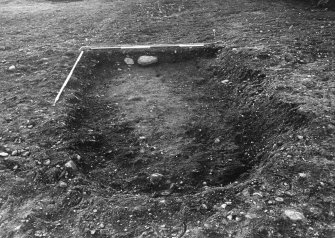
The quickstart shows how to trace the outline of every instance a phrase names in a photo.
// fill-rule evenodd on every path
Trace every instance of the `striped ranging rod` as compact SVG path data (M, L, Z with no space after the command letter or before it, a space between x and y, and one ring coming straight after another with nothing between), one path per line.
M164 44L142 45L123 45L119 46L103 47L88 46L84 46L79 49L80 53L78 57L69 74L64 82L55 99L53 105L55 106L72 75L84 52L89 51L110 50L130 50L135 49L156 49L183 48L202 48L206 47L213 46L216 44L214 43L191 43L189 44Z
M80 48L80 51L101 50L118 50L137 49L149 49L168 48L200 48L212 45L215 45L212 43L193 43L189 44L163 44L143 45L126 45L107 47L98 47L84 46Z

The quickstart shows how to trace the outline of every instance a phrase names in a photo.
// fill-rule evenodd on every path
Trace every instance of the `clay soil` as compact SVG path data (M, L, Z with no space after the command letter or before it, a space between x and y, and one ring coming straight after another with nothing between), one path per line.
M335 145L335 62L335 13L330 9L318 8L305 1L229 0L138 0L47 1L43 0L0 0L0 98L1 102L0 127L0 238L29 237L230 237L248 238L277 237L335 237ZM203 50L149 50L137 52L115 51L86 51L59 102L53 107L53 100L79 54L78 48L85 45L106 46L127 44L193 43L197 42L216 43ZM144 67L135 63L140 54L158 56L158 63ZM125 57L135 59L134 65L124 64Z

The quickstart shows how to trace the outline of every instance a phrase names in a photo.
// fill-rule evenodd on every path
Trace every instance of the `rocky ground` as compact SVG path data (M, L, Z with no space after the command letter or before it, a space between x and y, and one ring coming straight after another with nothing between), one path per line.
M0 77L1 81L0 148L0 237L260 237L335 237L334 162L335 128L334 99L335 13L324 6L317 7L303 1L232 0L224 1L183 0L71 1L17 0L0 0ZM78 49L84 45L107 46L123 44L190 43L196 42L216 43L215 47L200 51L194 50L126 52L96 51L85 52L68 86L56 106L52 105L55 97L79 53ZM137 64L138 57L144 54L158 57L158 63L144 67Z

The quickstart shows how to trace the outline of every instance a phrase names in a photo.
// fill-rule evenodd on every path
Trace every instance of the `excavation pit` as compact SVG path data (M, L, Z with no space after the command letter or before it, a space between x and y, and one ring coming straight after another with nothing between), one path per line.
M87 68L78 73L70 87L76 88L80 80L82 91L74 97L67 99L73 109L69 115L68 126L72 133L71 147L75 154L79 154L82 159L77 162L84 173L90 178L108 187L124 191L151 193L158 197L177 192L194 193L206 186L223 186L249 178L249 173L261 160L262 156L266 154L264 145L267 138L271 136L271 131L281 126L291 126L300 125L304 120L303 116L294 116L294 105L281 105L274 102L265 102L256 109L237 106L244 100L250 100L250 91L235 93L240 89L248 89L247 84L255 86L251 89L261 93L264 75L257 71L242 68L236 78L225 77L219 73L215 64L218 49L211 48L199 50L131 52L89 52L83 64L94 65L89 74L83 73ZM137 65L136 60L142 55L157 56L158 62L148 66ZM287 115L282 114L284 124L278 125L265 114L285 111ZM151 174L160 174L163 178L157 183L153 183L150 179ZM135 64L126 64L125 58L134 60Z
M130 52L87 52L83 58L63 95L67 110L65 123L66 131L63 139L66 151L70 156L77 167L79 171L66 171L57 175L57 179L68 179L76 191L88 191L76 209L83 209L79 216L88 223L79 225L80 232L85 233L91 217L93 206L112 228L106 231L107 236L113 236L114 232L130 237L148 237L142 234L152 233L159 237L182 237L190 230L188 237L196 237L200 221L209 237L216 232L214 228L207 229L206 224L218 219L220 215L231 216L227 212L233 212L234 207L244 208L245 204L245 197L262 188L262 180L271 178L279 187L290 183L284 176L258 176L262 173L276 174L272 157L284 142L286 136L295 132L309 121L308 116L299 111L298 105L283 102L269 95L266 76L259 70L248 66L245 62L247 55L239 54L234 51L213 49L201 51L195 49L183 51L158 52L152 51ZM136 60L142 55L157 56L158 62L149 66L137 65ZM132 58L135 64L125 64L125 58ZM41 177L49 177L52 172L47 170ZM72 198L65 204L72 204Z

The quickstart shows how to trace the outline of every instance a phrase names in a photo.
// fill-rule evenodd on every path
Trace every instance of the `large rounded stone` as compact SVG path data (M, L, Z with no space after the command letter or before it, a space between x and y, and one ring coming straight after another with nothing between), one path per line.
M145 66L151 65L156 63L158 62L158 58L155 56L140 56L138 59L137 63L140 65Z

